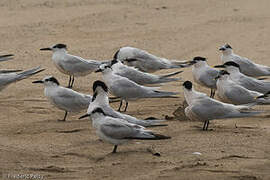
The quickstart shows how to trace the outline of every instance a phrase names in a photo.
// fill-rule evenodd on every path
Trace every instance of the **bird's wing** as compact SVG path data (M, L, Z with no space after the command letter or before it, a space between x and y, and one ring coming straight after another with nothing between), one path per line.
M119 79L115 79L111 86L109 87L113 94L119 97L135 98L140 97L141 97L146 94L150 91L154 90L156 88L145 87L141 86L130 80L126 78L117 78Z
M215 78L218 76L219 72L219 71L213 68L208 68L204 73L203 75L199 77L199 81L203 82L205 85L209 87L214 88L216 87L216 82Z
M254 98L253 94L250 92L253 92L239 85L238 85L236 86L227 87L224 94L225 94L226 97L234 102L237 102L237 104L243 104L250 103L246 101L252 101ZM260 94L259 92L258 94Z
M226 106L223 105L225 104L218 101L207 98L200 98L202 99L198 99L197 102L192 103L190 106L192 112L202 119L205 120L217 119L225 117L233 111L232 107Z
M55 93L56 93L52 99L53 103L60 108L68 109L70 111L78 111L82 109L86 109L90 103L91 101L91 96L82 94L74 91L70 89L61 87L63 88L59 88Z
M17 73L2 73L4 74L0 74L0 89L1 89L5 86L11 83L16 81Z
M0 74L0 89L2 89L9 84L10 84L29 77L40 72L44 71L46 69L40 69L40 67L37 67L35 68L21 72L15 73L16 72L12 73L4 73Z
M269 87L268 89L270 88L270 82L262 81L256 79L251 77L245 76L241 76L238 80L240 85L241 85L250 90L259 91L257 92L265 93L269 91L269 90L265 90L265 89L268 85ZM265 92L262 92L263 91Z
M170 61L153 55L149 53L148 52L137 48L125 47L124 48L120 50L120 58L122 55L124 61L130 62L131 61L135 61L135 66L141 70L146 72L151 71L155 71L160 69L167 68L171 65Z
M61 66L66 70L72 72L80 72L91 71L95 71L101 64L101 62L93 60L86 60L80 57L68 54L65 57L63 62L60 62L60 66Z
M114 73L117 74L121 76L125 77L139 84L150 84L156 82L159 78L158 76L143 72L140 71L135 68L124 65L123 67L119 68L119 70Z
M141 130L139 129L143 129L143 127L138 125L127 123L125 123L121 121L116 120L112 121L110 120L106 122L102 124L101 124L100 128L101 132L105 134L107 136L116 139L125 139L130 138L136 135L137 132ZM112 119L113 118L105 117L108 119Z
M11 73L17 72L21 72L23 70L0 70L0 74Z

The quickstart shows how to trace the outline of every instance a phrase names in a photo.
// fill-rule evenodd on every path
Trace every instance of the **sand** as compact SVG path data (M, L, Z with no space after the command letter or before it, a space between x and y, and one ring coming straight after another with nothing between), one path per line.
M12 179L12 175L36 175L36 179L141 179L238 179L243 180L270 179L270 125L269 116L262 115L254 118L234 119L212 121L207 132L201 131L202 123L184 120L180 117L169 120L167 127L160 127L152 130L171 136L171 140L157 141L135 141L119 147L117 154L111 155L112 145L102 142L97 138L89 120L77 120L84 113L69 115L66 123L56 121L63 117L64 113L50 105L43 94L43 86L30 83L47 75L54 75L63 85L67 85L68 77L57 71L51 60L51 53L38 51L40 48L47 47L57 43L64 43L68 45L69 52L88 59L102 60L111 58L118 48L125 46L132 46L140 48L162 57L181 60L188 59L198 55L207 57L210 65L220 64L220 53L217 48L226 43L230 43L236 53L250 58L259 63L270 65L269 60L270 54L269 33L270 23L269 0L229 0L225 1L213 0L169 0L165 1L159 0L48 0L0 0L0 12L1 40L0 47L1 53L14 53L17 57L12 61L1 63L1 69L26 69L41 65L46 71L10 86L1 92L0 103L0 179ZM127 113L142 118L153 116L160 118L167 116L174 117L173 113L184 101L181 81L165 84L162 89L181 93L177 99L148 99L140 101L131 102ZM76 79L74 89L84 93L92 93L91 86L96 79L101 79L101 74L92 74L88 76ZM187 68L180 76L185 80L192 80L191 69ZM160 157L154 156L146 149L153 148L160 153ZM195 85L196 88L207 93L211 93L208 89ZM260 106L256 108L268 111L270 106ZM156 74L175 71L167 70ZM113 104L114 109L119 104Z

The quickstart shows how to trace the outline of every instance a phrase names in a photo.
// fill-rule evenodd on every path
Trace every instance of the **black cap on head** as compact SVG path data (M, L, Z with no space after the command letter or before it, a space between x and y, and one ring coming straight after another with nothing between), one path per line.
M97 113L101 113L101 114L105 115L104 110L103 112L102 108L97 107L99 108L94 109L91 114Z
M67 49L67 46L64 44L57 44L53 46L53 48L57 48L62 49L63 48Z
M108 92L108 88L104 82L98 80L94 82L93 85L93 91L94 93L97 87L101 87L105 92Z
M232 48L229 44L225 44L225 48L227 48L232 49Z
M58 85L60 85L60 84L57 79L52 76L53 77L50 77L46 79L45 78L45 83L47 81L51 81Z
M192 59L195 61L206 61L206 58L198 56L197 56Z
M192 88L192 82L190 81L185 81L183 84L183 85L186 89L191 90Z
M116 60L118 59L118 55L120 51L120 49L114 54L113 59Z
M236 67L240 69L240 68L239 64L236 63L232 61L229 61L223 64L226 66L232 66Z

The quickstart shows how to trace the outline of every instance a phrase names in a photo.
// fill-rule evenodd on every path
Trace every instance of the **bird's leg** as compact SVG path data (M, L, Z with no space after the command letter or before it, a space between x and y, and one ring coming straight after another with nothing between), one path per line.
M203 129L202 130L204 131L206 126L206 122L208 121L204 121Z
M126 111L128 106L128 102L126 100L126 105L124 111L125 113Z
M205 130L207 131L208 129L209 121L209 120L205 122L207 122Z
M70 88L71 80L71 76L69 76L69 82L67 88Z
M74 79L74 74L72 77L70 88L72 88L74 83L75 77Z
M212 99L213 98L214 100L215 93L215 89L213 89Z
M58 121L66 121L66 118L68 113L69 112L65 111L65 114L63 119L61 120Z
M121 100L120 103L118 110L120 112L121 112L121 108L122 106L123 100Z
M213 98L213 94L214 90L211 88L210 98Z
M113 150L112 153L116 153L117 147L117 145L115 145Z

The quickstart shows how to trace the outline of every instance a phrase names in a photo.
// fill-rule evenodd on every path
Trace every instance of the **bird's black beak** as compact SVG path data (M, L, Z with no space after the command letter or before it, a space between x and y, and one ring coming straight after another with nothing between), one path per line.
M51 48L42 48L39 50L44 51L51 51L53 49Z
M219 74L218 76L213 79L218 80L221 76Z
M214 68L225 68L225 66L223 65L218 65L214 66Z
M1 55L0 58L11 57L15 55L12 54L8 54L4 55Z
M223 47L219 48L220 51L224 51L227 50Z
M188 65L192 65L196 63L196 61L192 60L193 61L188 61L187 63Z
M102 71L103 70L99 69L95 71L95 73L102 72Z
M86 114L80 117L78 118L81 119L91 116L90 115L90 114Z
M38 81L34 81L31 83L45 83L41 80L36 80Z

